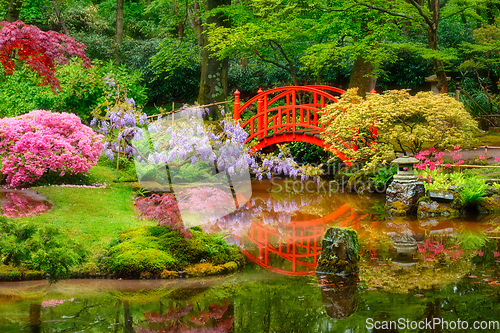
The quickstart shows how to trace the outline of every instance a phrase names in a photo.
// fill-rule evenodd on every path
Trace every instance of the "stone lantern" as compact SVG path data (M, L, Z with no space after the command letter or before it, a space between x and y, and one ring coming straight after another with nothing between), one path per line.
M413 157L403 156L391 162L398 165L397 173L393 178L393 182L388 187L386 191L386 202L385 209L389 217L394 216L404 216L414 214L416 213L418 200L421 197L425 194L425 189L423 184L413 172L413 165L419 162L419 160Z
M430 82L431 84L431 90L433 93L434 94L440 94L440 92L438 88L437 87L438 80L436 74L430 76L425 78L425 82ZM449 82L451 79L451 77L446 77L447 81Z
M391 162L397 165L397 174L393 178L393 182L405 183L409 183L416 182L418 179L416 175L414 175L413 169L413 165L420 161L414 157L404 156L396 159Z

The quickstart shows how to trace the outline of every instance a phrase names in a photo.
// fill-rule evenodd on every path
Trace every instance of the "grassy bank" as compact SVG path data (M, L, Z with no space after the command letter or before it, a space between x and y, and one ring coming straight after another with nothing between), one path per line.
M41 185L30 188L46 197L54 205L51 210L40 215L11 219L6 219L4 230L0 229L0 244L4 235L4 251L0 250L0 260L9 266L0 264L0 279L9 280L43 277L45 274L27 272L26 268L33 268L33 262L43 261L45 255L51 263L44 265L55 271L54 266L60 265L65 266L62 272L86 276L96 274L112 274L116 276L130 277L149 276L164 270L171 271L184 270L191 266L212 262L215 266L238 260L238 267L242 262L241 253L225 242L221 236L216 237L200 235L192 239L197 241L197 256L177 255L178 249L172 249L182 243L182 237L176 232L169 232L162 239L161 246L154 248L156 255L152 257L146 256L144 251L151 251L149 242L145 240L125 244L127 251L117 251L115 247L127 230L142 226L148 228L156 226L157 222L149 220L139 220L134 209L134 199L137 195L126 180L133 180L133 165L127 164L123 170L116 171L110 162L100 161L97 166L92 168L87 177L63 181L59 178L58 185L52 185L50 179L43 180ZM29 248L25 252L45 251L42 255L24 254L25 260L14 259L23 258L14 247ZM128 272L130 261L123 261L123 256L131 260L139 261L140 265L134 266L134 272ZM158 256L169 256L167 267L158 266ZM57 251L62 252L61 259L67 251L71 256L59 261ZM9 233L17 236L15 240L7 240ZM205 249L214 249L213 257L219 260L211 260L210 251ZM224 252L225 256L221 257L217 255L218 251ZM230 270L220 268L222 273ZM173 272L164 277L172 277ZM170 229L166 226L158 229ZM109 253L112 248L115 255ZM212 270L206 274L214 274ZM151 270L152 265L157 269Z

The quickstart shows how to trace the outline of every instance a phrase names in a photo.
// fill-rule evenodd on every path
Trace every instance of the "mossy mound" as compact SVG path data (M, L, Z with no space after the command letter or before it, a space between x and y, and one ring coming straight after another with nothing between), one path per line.
M499 213L500 211L500 196L498 195L492 195L494 196L483 198L481 199L478 205L478 209L480 213L485 214L490 214Z
M124 230L111 245L103 262L108 271L118 276L130 278L141 277L152 277L169 278L176 277L177 271L186 271L187 274L196 276L227 273L243 265L244 258L239 247L227 243L222 235L211 235L204 232L198 227L191 228L192 237L186 239L180 233L165 226L143 226ZM203 262L203 266L195 266Z

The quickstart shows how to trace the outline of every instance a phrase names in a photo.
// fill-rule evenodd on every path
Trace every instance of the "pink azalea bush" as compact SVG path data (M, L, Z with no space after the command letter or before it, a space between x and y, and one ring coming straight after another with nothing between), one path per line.
M1 172L7 176L6 180L10 187L17 187L23 184L33 183L48 171L59 172L61 177L66 173L74 174L88 172L91 167L96 164L102 149L102 136L95 134L92 129L82 124L80 118L75 115L67 113L55 113L43 110L36 110L18 117L0 119L0 156L2 164Z
M436 149L434 147L430 147L429 149L418 152L414 157L421 161L414 166L418 170L426 170L427 168L432 171L438 166L443 166L447 167L454 166L458 166L464 163L464 161L460 152L461 150L459 146L454 146L454 150L449 153L453 159L453 163L445 163L443 159L444 152L436 152Z

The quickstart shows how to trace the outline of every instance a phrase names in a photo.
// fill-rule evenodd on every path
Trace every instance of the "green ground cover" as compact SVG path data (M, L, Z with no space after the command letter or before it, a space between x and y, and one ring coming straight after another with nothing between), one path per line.
M135 180L133 163L124 163L122 169L115 171L115 164L101 159L98 164L92 168L86 177L68 177L57 180L58 185L52 185L54 179L49 176L40 180L39 184L31 189L40 192L53 204L53 208L44 214L0 221L0 242L3 235L16 235L16 239L4 237L4 250L0 249L0 275L3 279L14 280L23 277L39 278L45 275L35 271L49 271L59 264L55 260L46 265L33 264L40 262L44 256L54 256L53 248L62 246L68 251L72 251L76 245L83 257L65 261L64 265L68 266L69 270L56 273L59 277L66 277L68 272L84 275L110 273L128 277L148 277L163 272L162 277L168 278L174 275L171 271L183 270L192 265L203 263L215 266L203 267L207 274L229 272L244 262L239 249L226 243L223 235L208 235L200 230L193 231L193 237L186 241L177 231L171 231L169 227L156 227L157 221L138 219L134 207L134 198L138 195L132 188L130 183L122 180ZM57 234L48 241L38 242L39 238L45 238L38 230L46 229ZM43 252L34 258L32 249L25 252L17 250L30 245ZM155 235L138 235L136 230L155 231ZM140 237L130 242L125 242L126 236L132 234ZM197 276L200 269L193 266L190 271ZM161 258L168 258L168 265L161 265ZM228 262L239 263L226 267L221 267ZM60 235L69 242L61 244ZM61 186L61 182L67 185L82 184L77 186ZM157 236L162 241L158 242L151 240ZM145 245L130 247L131 243ZM180 246L186 251L179 251ZM129 263L133 258L136 263ZM147 256L155 251L153 256Z
M127 183L118 182L118 179L126 174L124 171L118 172L110 168L109 163L101 162L91 169L86 183L106 182L106 188L65 187L48 185L31 188L41 193L55 205L47 213L18 219L19 222L32 222L45 225L52 225L68 231L70 236L84 243L92 253L98 253L102 251L108 242L122 230L141 225L155 225L153 221L138 220L133 209L134 192Z

